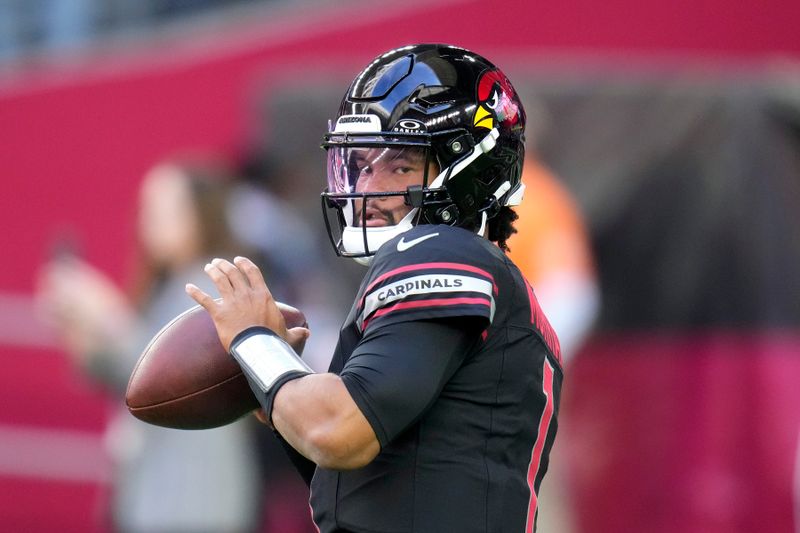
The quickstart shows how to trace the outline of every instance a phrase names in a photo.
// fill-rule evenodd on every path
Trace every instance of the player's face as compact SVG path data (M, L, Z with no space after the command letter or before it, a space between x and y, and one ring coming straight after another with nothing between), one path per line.
M422 185L425 176L426 162L425 152L419 149L401 148L366 148L354 152L354 163L357 168L358 176L356 183L356 192L405 192L410 185ZM381 198L372 198L367 200L364 224L368 227L395 225L412 209L406 205L402 196L390 196ZM361 227L362 209L362 200L356 200L356 225ZM428 165L428 180L436 175L438 166L431 161Z

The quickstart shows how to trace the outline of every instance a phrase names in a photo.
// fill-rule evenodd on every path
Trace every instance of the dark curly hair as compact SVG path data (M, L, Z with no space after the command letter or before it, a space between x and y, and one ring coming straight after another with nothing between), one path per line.
M499 247L506 253L510 251L506 241L514 234L518 232L512 223L518 219L518 215L511 207L503 206L497 215L488 221L488 239L493 242L496 242Z

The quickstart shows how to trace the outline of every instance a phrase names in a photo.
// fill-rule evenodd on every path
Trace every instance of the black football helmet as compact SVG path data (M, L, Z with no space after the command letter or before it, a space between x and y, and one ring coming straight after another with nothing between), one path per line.
M524 156L525 112L516 92L504 74L485 58L462 48L441 44L419 44L395 49L378 56L352 82L341 104L336 120L331 122L323 144L328 154L328 188L322 194L323 211L329 235L338 255L354 258L365 265L383 243L419 224L444 224L462 227L482 233L487 221L497 214L503 205L519 205L524 187L520 179ZM366 150L393 153L404 151L425 158L424 177L421 184L398 190L359 193L357 185L364 168L356 162ZM375 228L359 222L367 220L367 205L379 199L402 196L410 212L394 224Z

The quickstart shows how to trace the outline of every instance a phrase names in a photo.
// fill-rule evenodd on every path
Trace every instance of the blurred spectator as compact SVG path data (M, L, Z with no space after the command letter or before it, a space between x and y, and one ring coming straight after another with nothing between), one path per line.
M228 202L228 221L237 240L252 250L251 257L265 273L275 298L297 307L304 312L312 332L303 355L310 366L321 372L328 370L330 346L334 345L338 337L340 321L327 304L327 289L324 282L327 263L322 253L327 249L320 245L310 224L296 209L283 190L292 176L289 170L272 161L268 163L253 158L247 162L240 173L244 178L233 187ZM263 517L260 531L267 533L313 533L314 529L308 505L308 489L289 460L285 451L269 430L258 431L258 452L264 475Z
M574 356L590 331L599 310L600 296L593 255L587 231L579 208L570 194L554 174L533 157L527 155L522 178L526 186L525 201L515 209L520 218L514 223L518 233L510 239L511 257L534 287L537 298L559 338L565 364Z
M230 256L243 251L234 244L224 219L228 184L219 170L202 164L163 162L152 169L143 180L139 206L138 235L141 252L140 276L133 298L129 298L102 273L78 257L68 255L55 258L43 269L39 293L46 314L63 339L65 349L87 373L122 397L132 370L147 341L168 321L193 304L183 291L186 281L212 288L202 266L213 256ZM229 532L252 531L257 523L260 479L249 419L219 429L192 432L168 429L141 423L123 409L108 430L107 443L115 464L112 515L115 530L137 532L187 531Z
M237 239L258 254L253 258L262 268L266 266L270 271L276 290L275 298L289 302L296 301L303 289L309 275L316 270L320 255L315 235L307 221L294 209L289 200L283 198L275 190L286 178L281 169L269 164L249 161L241 173L244 178L232 189L229 201L228 222Z
M298 202L292 191L301 178L296 175L297 169L281 162L276 158L268 155L258 159L254 157L247 161L241 173L244 177L231 191L228 220L235 237L254 252L253 260L266 272L275 297L303 310L313 331L305 350L308 364L318 371L326 371L330 361L329 347L337 342L341 320L338 314L332 310L329 302L339 295L330 294L339 287L331 287L329 273L330 257L327 240L321 242L320 237L324 232L312 227L307 216L296 207ZM303 188L303 195L307 197L307 188ZM318 223L318 217L311 220Z

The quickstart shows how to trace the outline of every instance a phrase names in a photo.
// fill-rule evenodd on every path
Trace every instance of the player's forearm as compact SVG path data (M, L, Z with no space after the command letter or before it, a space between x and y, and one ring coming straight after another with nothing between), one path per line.
M317 374L300 359L288 343L271 330L262 326L253 326L242 331L232 340L230 351L247 376L252 389L276 429L299 452L322 467L336 469L352 469L366 465L378 454L380 447L374 432L339 377L333 374Z
M280 388L273 403L272 420L275 427L294 448L321 467L341 470L359 468L371 462L381 449L373 430L353 400L340 378L333 374L313 374L287 383Z

